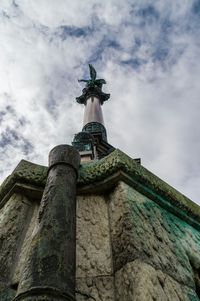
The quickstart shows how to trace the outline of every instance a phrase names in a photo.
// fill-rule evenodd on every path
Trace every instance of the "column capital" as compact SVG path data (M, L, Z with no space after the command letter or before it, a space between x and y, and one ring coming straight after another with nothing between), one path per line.
M71 166L75 171L77 175L78 172L78 170L80 163L80 155L78 151L72 146L65 144L61 145L59 145L55 147L50 151L49 156L49 170L56 165L57 165L63 164Z

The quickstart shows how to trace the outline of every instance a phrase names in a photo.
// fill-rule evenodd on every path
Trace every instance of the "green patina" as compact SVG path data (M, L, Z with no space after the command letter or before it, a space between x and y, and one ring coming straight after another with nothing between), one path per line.
M155 269L156 273L160 271L165 275L180 285L186 300L195 301L199 300L195 291L195 284L193 268L199 269L200 265L200 233L198 232L200 219L199 206L195 204L173 188L151 173L142 166L119 150L115 150L108 156L98 161L93 161L81 165L79 169L78 188L88 187L97 185L108 179L110 187L114 187L117 183L113 180L115 175L121 175L116 189L110 189L109 196L111 203L115 201L116 209L112 212L121 212L121 218L116 218L116 224L112 224L112 229L116 229L112 234L114 269L114 273L123 268L127 262L134 262L138 258ZM43 188L46 183L48 168L23 160L18 165L13 172L3 183L0 187L0 199L3 199L16 183L28 184ZM6 294L3 300L7 300ZM128 181L128 183L122 183Z
M103 102L108 100L110 98L110 94L104 93L102 90L103 83L104 84L106 84L106 81L103 79L96 79L97 74L95 69L94 68L90 63L89 65L90 77L91 78L87 80L83 79L79 80L79 82L85 82L86 84L85 88L82 91L82 95L76 98L76 101L81 104L86 104L87 99L91 96L95 96L99 98L101 104L103 104Z
M107 142L107 135L106 130L103 124L102 124L98 122L91 122L87 124L83 127L82 131L84 132L91 133L95 134L93 133L102 133L102 139Z
M97 74L95 68L90 64L89 63L90 79L88 80L84 80L86 79L77 80L80 82L85 82L86 84L86 88L93 87L97 86L98 87L101 89L103 84L106 84L106 81L103 79L96 79Z
M155 200L158 204L179 215L200 229L200 207L185 196L153 174L141 165L118 149L112 152L112 153L100 160L82 164L79 169L78 187L81 188L90 185L95 185L118 173L122 173L121 179L123 180L124 175L128 177L135 188L145 195ZM23 160L18 165L10 176L4 181L0 187L0 199L2 200L4 197L10 190L16 182L21 183L25 183L42 187L44 187L46 180L48 167L39 165ZM112 179L108 185L112 186Z
M0 300L3 301L8 301L12 300L15 296L15 291L11 289L8 290L7 288L5 289L4 290L0 292Z
M188 289L187 296L190 301L199 301L199 299L195 293L193 291L189 290Z
M118 224L114 225L115 229L113 240L113 256L115 263L115 269L118 270L123 267L128 257L128 262L133 262L139 258L144 262L154 267L156 271L161 271L168 275L182 286L189 300L199 300L195 291L195 287L194 276L192 266L199 270L200 264L200 232L183 220L161 207L150 199L139 193L128 185L123 184L120 194L114 195L113 198L118 199L115 206L120 206L120 211L122 211L122 215L120 219L116 219ZM118 241L123 241L123 244L119 245Z

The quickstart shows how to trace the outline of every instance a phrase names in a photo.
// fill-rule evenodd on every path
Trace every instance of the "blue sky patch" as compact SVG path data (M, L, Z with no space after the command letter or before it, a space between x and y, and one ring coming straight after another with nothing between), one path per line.
M130 67L130 66L134 69L136 70L139 69L140 66L146 63L146 61L141 59L135 58L127 60L125 60L121 61L121 64L126 65Z
M75 38L85 37L90 34L91 34L93 30L89 27L82 27L84 28L79 27L63 25L58 28L57 33L60 37L62 40L66 40L69 37L77 37Z

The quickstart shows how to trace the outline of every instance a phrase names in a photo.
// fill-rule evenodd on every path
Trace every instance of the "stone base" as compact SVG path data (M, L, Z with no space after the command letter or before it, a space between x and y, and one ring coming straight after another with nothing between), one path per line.
M116 272L115 277L115 301L169 301L198 301L199 299L194 289L179 283L168 275L163 273L161 270L157 270L151 266L139 260L135 260L134 262L127 263L123 268Z
M34 288L33 288L25 292L21 293L15 297L12 301L75 301L75 297L70 295L71 294L64 293L55 288L47 287L44 288L38 287Z

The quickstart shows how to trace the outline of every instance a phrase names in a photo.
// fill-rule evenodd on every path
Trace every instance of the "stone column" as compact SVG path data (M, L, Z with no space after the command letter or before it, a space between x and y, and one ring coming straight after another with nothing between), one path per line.
M13 301L70 301L75 300L75 255L76 233L75 224L76 226L76 189L77 173L80 162L80 156L77 150L71 146L65 145L58 145L50 152L49 159L49 171L45 188L40 207L38 219L38 226L34 234L31 242L30 251L27 258L20 281L17 294Z
M104 124L102 110L99 98L98 98L94 96L90 96L86 101L85 107L84 118L83 126L87 124L88 123L93 122L97 122L103 124Z

